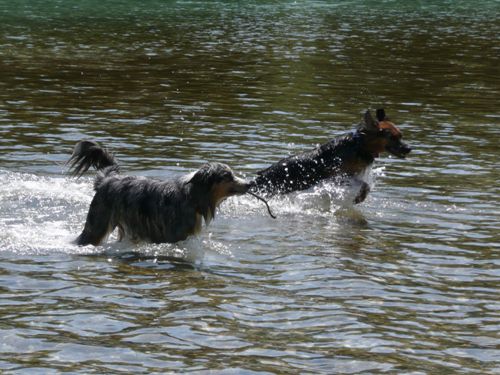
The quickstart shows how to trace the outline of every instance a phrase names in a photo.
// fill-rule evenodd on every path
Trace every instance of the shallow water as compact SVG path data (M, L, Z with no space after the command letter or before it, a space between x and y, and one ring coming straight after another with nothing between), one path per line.
M216 371L222 373L492 373L500 373L500 219L498 162L500 67L498 2L430 1L416 5L401 1L328 3L322 2L128 2L21 1L0 3L0 299L0 373L47 373L53 371L84 373L148 373ZM309 191L269 201L278 219L269 218L262 203L249 196L224 201L216 220L197 237L176 245L138 245L117 242L114 234L105 246L80 248L71 243L82 227L92 194L92 175L75 180L66 177L64 164L77 140L94 137L114 152L124 171L162 179L189 172L207 160L225 162L246 177L286 155L306 149L353 129L363 109L383 105L414 150L406 161L382 156L368 176L373 189L366 202L354 207L349 203L356 191L327 183Z

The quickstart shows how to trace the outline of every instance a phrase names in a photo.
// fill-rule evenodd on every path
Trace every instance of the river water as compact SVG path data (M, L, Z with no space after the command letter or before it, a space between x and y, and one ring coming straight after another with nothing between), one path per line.
M498 1L262 1L240 2L206 1L48 1L0 1L0 372L43 374L57 372L87 373L297 373L500 374L500 223L499 186L500 6ZM278 219L269 218L262 203L250 197L232 198L222 204L217 218L200 236L175 245L118 244L114 235L104 246L79 248L70 243L80 232L92 194L92 174L77 180L67 177L64 165L78 139L96 139L115 153L124 172L156 178L167 178L192 171L208 160L228 163L240 176L252 177L256 171L290 154L305 150L353 129L364 109L383 106L414 150L406 161L384 156L378 159L368 177L373 191L362 205L349 204L354 192L327 183L312 190L269 201Z

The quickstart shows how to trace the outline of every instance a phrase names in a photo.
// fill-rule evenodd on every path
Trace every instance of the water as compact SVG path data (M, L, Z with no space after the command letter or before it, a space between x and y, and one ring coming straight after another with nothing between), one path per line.
M499 5L497 1L357 2L257 2L0 1L0 354L0 372L11 373L120 373L213 372L220 373L310 373L500 374L500 234L498 142L500 135L498 101L500 92ZM383 106L415 150L406 161L382 157L368 175L373 191L365 203L354 207L349 202L355 192L326 183L313 190L269 201L278 219L269 218L262 203L251 197L232 198L223 204L215 221L200 236L175 245L135 245L117 242L114 235L105 246L80 248L71 243L82 227L92 194L90 175L76 181L65 176L63 165L77 140L93 137L112 150L127 173L166 178L194 170L206 160L225 162L246 177L282 157L306 149L352 129L364 108Z

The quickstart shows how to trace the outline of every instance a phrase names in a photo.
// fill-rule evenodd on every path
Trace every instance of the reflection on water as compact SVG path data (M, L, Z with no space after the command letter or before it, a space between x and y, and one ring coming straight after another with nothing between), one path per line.
M0 3L0 286L0 372L50 371L161 373L169 371L371 373L498 373L500 369L498 295L500 231L498 172L499 100L498 2L430 1L420 4L399 1L326 3L322 2L131 2L65 1L61 0ZM75 181L60 174L74 144L82 138L95 138L114 152L124 171L162 179L190 171L206 160L226 162L248 178L264 166L352 129L363 109L383 105L414 151L406 161L382 157L369 176L373 191L364 204L354 207L349 203L356 192L329 184L269 202L278 219L270 219L262 203L251 197L231 198L223 204L216 220L200 236L176 245L137 245L116 242L115 236L103 247L77 247L71 243L82 227L92 194L90 176Z

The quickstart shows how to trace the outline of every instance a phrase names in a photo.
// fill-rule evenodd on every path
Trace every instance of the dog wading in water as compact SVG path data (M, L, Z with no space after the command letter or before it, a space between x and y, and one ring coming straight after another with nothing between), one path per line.
M412 149L402 141L402 133L386 116L384 109L377 109L375 120L370 111L366 111L361 124L357 127L356 131L343 136L339 136L313 150L285 158L258 172L256 177L252 182L251 191L270 196L308 189L325 180L338 178L340 183L359 178L382 152L386 152L403 159ZM361 180L361 188L353 203L360 203L364 201L370 190L369 184Z
M92 166L99 171L94 183L95 194L90 205L83 231L76 240L77 245L100 245L114 229L118 227L119 239L126 237L135 242L170 243L185 240L188 236L196 234L201 230L203 219L207 225L214 217L217 208L226 197L248 193L250 183L235 176L233 172L227 165L219 163L206 163L197 171L184 176L168 180L157 180L149 178L120 175L118 166L113 156L93 141L82 141L77 144L69 161L72 174L79 177Z

